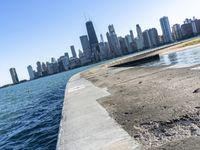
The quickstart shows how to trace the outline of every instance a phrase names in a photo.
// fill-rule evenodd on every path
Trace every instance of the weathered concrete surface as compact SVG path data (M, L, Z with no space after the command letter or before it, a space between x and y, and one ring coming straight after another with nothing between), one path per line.
M96 100L103 97L111 95L107 91L107 90L96 87L90 82L82 78L78 75L76 75L68 82L63 109L60 131L57 146L57 150L137 150L141 147L134 140L134 139L129 136L127 132L123 129L111 118L107 112Z
M175 65L175 66L152 67L112 68L104 67L91 69L81 74L81 76L90 81L98 87L102 88L106 87L111 95L100 99L98 101L121 126L133 137L141 144L142 144L144 149L149 150L200 150L200 100L199 102L200 94L200 83L199 72L200 65L190 66Z

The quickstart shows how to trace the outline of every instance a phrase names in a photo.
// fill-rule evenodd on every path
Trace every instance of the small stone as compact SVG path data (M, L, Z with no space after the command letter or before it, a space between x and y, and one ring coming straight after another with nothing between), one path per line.
M123 113L126 115L127 115L130 113L128 112Z
M167 106L163 106L164 109L167 109Z
M141 135L138 134L134 135L134 138L140 138L140 136Z
M198 130L194 127L190 127L190 131L192 132L196 132Z

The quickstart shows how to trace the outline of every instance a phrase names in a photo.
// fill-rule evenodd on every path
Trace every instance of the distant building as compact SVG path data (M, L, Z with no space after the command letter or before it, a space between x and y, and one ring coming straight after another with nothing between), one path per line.
M65 53L65 56L69 62L69 54L67 53Z
M133 52L133 48L132 45L133 41L132 36L128 34L128 35L125 36L125 43L128 50L128 54L129 53Z
M109 58L109 49L106 43L106 42L103 41L99 43L100 50L100 54L101 60L105 60Z
M195 35L193 31L193 28L191 23L186 23L186 22L182 25L181 26L181 30L183 34L183 37L186 38L190 38L194 36Z
M166 44L165 43L163 35L159 35L159 43L162 45Z
M60 72L61 72L69 70L69 60L67 56L62 56L58 59L59 71Z
M47 67L45 63L43 61L42 66L42 74L43 76L47 76L48 74Z
M37 64L37 73L38 77L42 77L43 73L42 75L43 70L42 72L42 67L41 62L38 61L36 64Z
M161 28L162 30L165 43L169 43L173 42L173 39L170 25L168 17L165 16L161 18L160 21Z
M177 24L173 25L172 29L172 33L174 38L174 40L178 41L182 39L183 37L180 24Z
M91 60L92 53L91 50L89 40L87 35L84 35L80 37L81 44L82 46L83 52L87 58L87 59Z
M139 24L136 25L137 37L136 41L137 47L140 51L141 50L144 48L144 40L142 30Z
M100 60L100 51L99 44L96 34L92 21L88 21L87 23L86 21L86 26L89 39L90 47L92 53L92 57L91 55L93 62L99 62Z
M101 39L99 44L100 50L100 56L101 60L105 60L108 59L108 54L109 50L106 46L106 42L105 44L103 36L104 35L100 34L100 39Z
M59 65L57 61L55 60L57 59L52 58L51 65L52 63L53 69L53 74L59 73Z
M182 24L181 28L183 35L184 38L189 38L197 35L200 34L200 20L197 20L194 16L193 19L187 19L185 20L183 26Z
M109 49L109 54L110 58L114 58L116 55L114 49L111 48L112 44L111 46L111 39L108 31L106 34L106 35L108 43Z
M79 56L80 62L81 64L79 65L83 66L88 65L91 61L86 57L85 53L83 53L80 49L79 51Z
M46 63L47 67L48 75L50 75L54 74L54 71L53 64L48 62Z
M128 46L127 40L126 39L122 37L118 37L120 44L120 45L123 55L129 54L128 48L127 44Z
M70 60L70 69L73 69L81 66L81 63L79 58L71 57Z
M160 44L158 32L156 28L152 28L150 29L149 30L149 35L152 46L153 47L159 46Z
M15 68L10 68L10 72L13 83L14 84L20 83L19 82L19 80L17 75L16 70Z
M193 19L185 19L184 24L191 24L194 36L195 35L197 34L197 29L195 21L196 19L194 16Z
M72 55L72 57L77 58L77 53L76 55L75 47L73 45L71 46L70 47Z
M56 59L52 57L51 59L51 63L56 63Z
M145 30L143 33L144 42L144 46L147 50L147 48L151 48L152 46L152 45L149 34L149 30Z
M130 32L130 34L132 42L134 41L134 35L132 30L128 31Z
M194 21L196 26L197 32L197 34L200 34L200 19L197 19Z
M107 36L110 48L113 52L115 57L122 56L122 53L119 40L116 33L113 25L109 25L108 28L109 31Z
M31 65L30 64L27 68L29 74L30 80L36 79L35 78L35 76L34 71Z

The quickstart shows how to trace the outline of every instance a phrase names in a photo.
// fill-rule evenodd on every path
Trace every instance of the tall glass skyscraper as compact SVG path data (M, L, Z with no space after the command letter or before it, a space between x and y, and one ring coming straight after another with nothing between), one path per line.
M114 52L115 56L115 57L120 56L122 56L123 55L121 49L120 43L116 33L113 25L109 25L108 27L109 33L108 31L109 35L108 33L109 39L108 38L110 49Z
M144 38L142 32L142 30L139 24L136 25L137 37L138 37L137 40L136 44L137 42L137 48L140 50L144 48Z
M15 68L10 68L10 73L12 78L13 84L15 84L19 83L19 80L17 75L16 70Z
M87 58L91 58L91 50L89 40L87 35L84 35L80 37L80 39L83 51L85 54Z
M72 45L71 47L70 45L71 52L73 57L76 58L77 58L77 56L74 45Z
M94 60L92 60L96 62L100 61L100 57L99 54L100 56L100 51L99 44L96 34L92 21L88 21L87 23L86 21L86 26L89 39L89 41L92 53L93 56L92 56Z
M32 80L36 77L35 76L33 69L31 65L30 64L27 68L30 78L30 80Z
M160 21L161 26L162 30L165 43L169 43L173 42L172 32L171 31L170 25L168 17L165 16L161 18Z

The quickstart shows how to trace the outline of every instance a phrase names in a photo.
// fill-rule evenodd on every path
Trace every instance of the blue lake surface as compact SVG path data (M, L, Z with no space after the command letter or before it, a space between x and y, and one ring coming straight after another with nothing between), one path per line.
M196 47L194 48L190 48L182 51L174 52L173 52L169 54L164 55L160 57L160 60L149 63L142 65L140 66L144 66L146 67L151 66L155 66L172 65L177 65L177 67L180 66L180 67L189 66L200 64L200 47Z
M66 84L70 77L75 74L93 66L88 66L63 73L32 81L14 86L2 89L0 89L0 150L20 150L24 149L31 150L55 150L56 148L57 139L61 117L62 108Z

